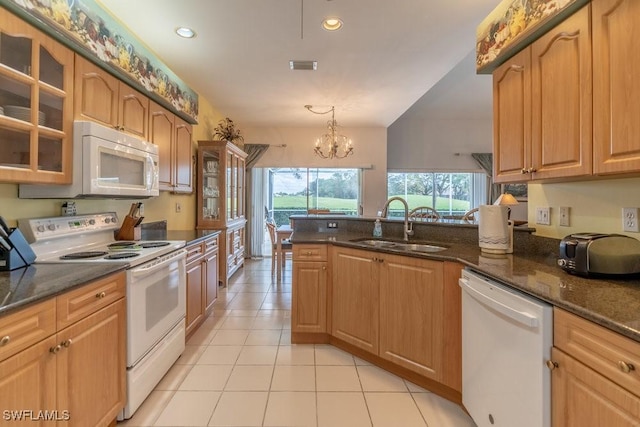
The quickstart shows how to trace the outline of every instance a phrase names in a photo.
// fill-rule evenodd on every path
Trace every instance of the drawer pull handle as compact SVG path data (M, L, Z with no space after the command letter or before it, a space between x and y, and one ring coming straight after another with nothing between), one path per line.
M559 367L559 365L558 363L551 360L547 360L546 362L546 366L548 367L550 371L552 371L557 368Z
M61 349L62 348L61 345L56 345L55 347L51 347L50 350L50 352L54 354L58 353Z
M96 298L99 299L105 298L106 296L106 292L102 291L104 292L101 292L97 294L96 293Z
M312 254L312 252L311 251L307 251L306 255L309 256L313 255Z
M622 361L619 361L618 364L619 369L623 372L626 373L630 373L630 372L635 370L635 366L633 364Z
M10 341L10 336L7 335L7 336L2 337L0 340L0 346L4 346L8 344Z
M64 341L60 345L64 347L67 348L72 344L72 340L70 339L68 339Z

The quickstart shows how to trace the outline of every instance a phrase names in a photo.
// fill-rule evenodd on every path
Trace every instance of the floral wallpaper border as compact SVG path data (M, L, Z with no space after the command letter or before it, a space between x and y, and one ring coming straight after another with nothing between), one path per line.
M135 36L120 24L94 0L0 0L1 5L19 15L48 34L97 63L107 65L107 69L168 108L191 123L196 125L198 116L198 95L183 82L151 52L142 45Z
M476 69L478 73L489 73L508 58L533 40L547 31L550 27L576 11L591 0L503 0L483 21L477 28L476 35Z

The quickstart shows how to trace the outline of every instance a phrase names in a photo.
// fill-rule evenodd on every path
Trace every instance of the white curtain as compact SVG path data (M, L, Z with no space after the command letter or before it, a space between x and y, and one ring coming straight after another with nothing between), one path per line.
M248 185L247 194L252 207L248 221L250 229L249 238L250 238L247 256L252 257L260 257L264 256L263 252L264 236L264 217L265 219L264 208L266 205L266 196L264 190L264 169L260 168L252 168L247 170Z

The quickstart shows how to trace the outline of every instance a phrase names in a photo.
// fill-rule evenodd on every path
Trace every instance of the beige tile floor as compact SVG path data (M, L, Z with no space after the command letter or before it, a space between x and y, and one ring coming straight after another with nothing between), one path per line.
M350 426L417 426L440 427L474 426L473 422L459 406L332 346L326 345L290 345L291 266L288 260L282 283L278 284L271 277L271 260L266 259L261 261L247 260L245 267L235 274L226 289L221 289L213 314L189 340L184 353L130 420L119 423L119 427L142 426Z

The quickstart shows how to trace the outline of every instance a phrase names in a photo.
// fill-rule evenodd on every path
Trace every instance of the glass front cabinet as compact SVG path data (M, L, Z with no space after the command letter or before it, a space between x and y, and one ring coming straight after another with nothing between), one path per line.
M10 13L5 9L0 9L0 182L29 182L62 184L71 182L71 151L72 147L71 134L73 115L73 84L74 52Z
M220 249L220 279L225 286L228 278L244 263L245 203L245 165L246 153L237 146L229 142L223 141L198 141L197 185L197 230L221 230Z

